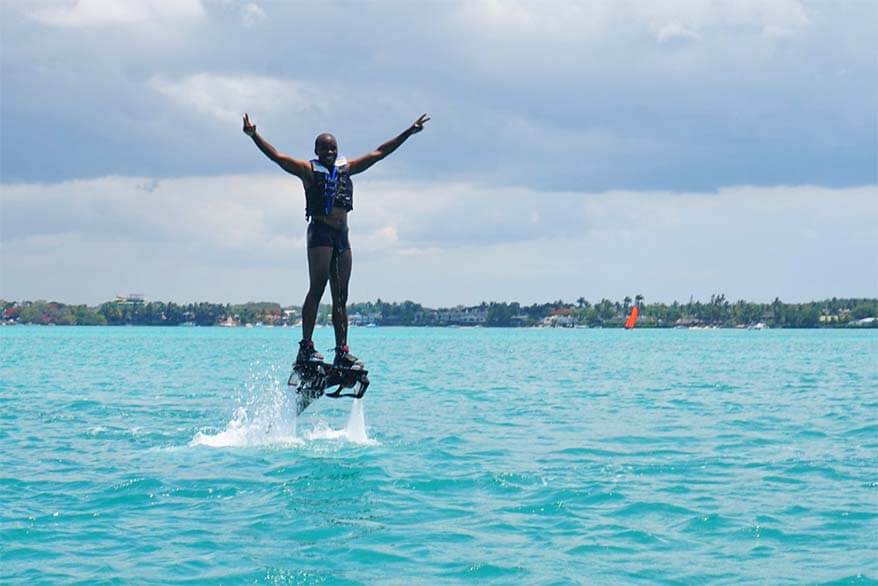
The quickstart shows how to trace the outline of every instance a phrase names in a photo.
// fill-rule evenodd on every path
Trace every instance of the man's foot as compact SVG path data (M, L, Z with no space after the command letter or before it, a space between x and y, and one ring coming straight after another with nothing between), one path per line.
M359 359L350 353L348 345L346 345L335 348L335 358L333 364L333 368L363 369L364 363Z
M296 359L296 365L303 365L309 362L323 362L324 358L314 347L313 341L303 339L299 344L299 350Z

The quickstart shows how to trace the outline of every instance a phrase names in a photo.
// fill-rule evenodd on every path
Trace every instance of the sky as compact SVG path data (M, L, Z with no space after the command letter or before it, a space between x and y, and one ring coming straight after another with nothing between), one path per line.
M0 298L95 304L132 292L153 300L239 302L266 300L299 305L306 292L304 197L300 181L265 158L241 131L241 116L247 111L261 135L283 152L300 159L312 158L314 136L327 131L336 134L342 155L357 157L399 133L425 111L432 118L424 130L355 181L354 210L349 218L354 262L350 300L417 301L430 307L497 301L539 302L644 295L647 302L709 298L712 293L758 301L878 296L878 3L870 1L728 0L582 1L523 0L298 2L209 0L0 0Z

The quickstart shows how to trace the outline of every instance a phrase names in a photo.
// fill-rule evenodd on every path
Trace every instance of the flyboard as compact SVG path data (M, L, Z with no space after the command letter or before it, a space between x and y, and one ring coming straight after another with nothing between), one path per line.
M350 367L336 367L331 364L323 362L309 362L302 364L294 364L292 372L288 380L288 386L293 387L296 394L297 417L314 401L322 396L333 398L351 397L357 399L362 398L369 384L368 373L361 361ZM327 391L333 387L338 387L333 390Z

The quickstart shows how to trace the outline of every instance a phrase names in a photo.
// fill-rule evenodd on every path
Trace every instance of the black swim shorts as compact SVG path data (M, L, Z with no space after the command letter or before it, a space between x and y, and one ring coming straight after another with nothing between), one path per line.
M312 220L308 225L307 234L307 247L310 248L326 246L333 248L336 253L341 253L351 248L348 235L349 230L347 226L336 229L322 222Z

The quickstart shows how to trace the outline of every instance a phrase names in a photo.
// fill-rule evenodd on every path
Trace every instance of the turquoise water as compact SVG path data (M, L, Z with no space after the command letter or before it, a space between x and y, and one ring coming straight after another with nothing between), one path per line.
M289 329L6 327L0 330L0 583L260 583L283 584L390 583L608 583L875 582L878 571L878 334L852 331L535 330L372 328L351 330L352 349L370 366L372 386L357 411L350 400L321 399L296 421L284 385L298 331ZM318 349L332 346L330 329L317 331Z

